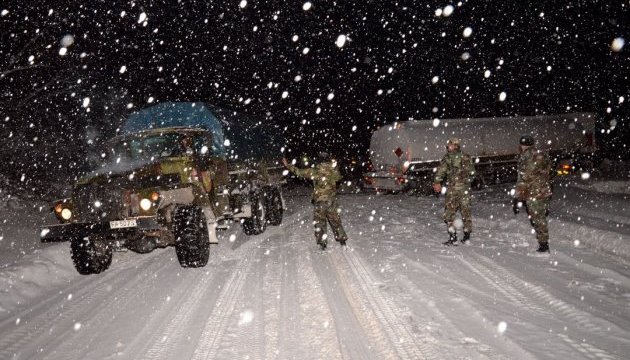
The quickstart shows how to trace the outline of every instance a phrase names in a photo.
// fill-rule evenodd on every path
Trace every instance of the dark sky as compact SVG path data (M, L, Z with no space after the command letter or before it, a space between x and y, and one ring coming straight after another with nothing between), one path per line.
M628 1L435 1L311 1L312 8L304 10L305 1L201 1L71 2L66 1L7 1L0 5L0 135L4 141L3 159L20 151L36 152L41 162L80 162L89 139L109 138L126 114L153 103L168 101L203 101L249 114L287 127L288 138L295 146L324 144L338 151L365 153L370 131L379 123L411 119L548 114L572 111L590 111L599 113L607 127L610 120L618 121L613 136L628 126L630 60L627 45L617 52L611 46L616 39L630 40ZM452 14L437 16L436 11L452 4ZM335 45L340 34L348 37L343 47ZM22 173L42 171L27 164ZM499 100L500 92L507 94L504 102ZM59 54L65 43L66 54ZM465 37L466 27L473 31Z

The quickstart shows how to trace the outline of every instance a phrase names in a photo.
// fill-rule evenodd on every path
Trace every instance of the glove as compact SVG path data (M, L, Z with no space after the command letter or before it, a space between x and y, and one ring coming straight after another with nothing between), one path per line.
M516 215L520 212L520 208L524 205L524 201L519 200L518 198L514 198L512 204L512 208L515 215Z

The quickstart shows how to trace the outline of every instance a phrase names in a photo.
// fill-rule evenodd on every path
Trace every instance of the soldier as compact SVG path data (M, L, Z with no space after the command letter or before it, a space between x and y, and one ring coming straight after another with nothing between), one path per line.
M469 241L472 228L472 219L470 206L471 184L475 174L475 169L471 157L467 154L461 152L460 145L460 139L456 138L450 138L447 142L447 152L441 161L434 178L433 188L436 193L440 193L443 189L441 184L445 179L448 184L448 190L446 194L445 207L443 218L447 226L449 236L449 240L443 243L445 245L454 245L457 241L457 236L454 224L456 213L459 210L464 223L464 237L460 240L464 243Z
M283 163L287 169L302 178L313 180L314 189L311 202L314 206L314 211L313 218L315 237L318 245L324 250L327 248L327 223L330 222L335 238L342 246L346 246L347 236L342 225L336 198L336 184L342 177L337 167L336 161L332 160L327 152L319 152L320 163L313 168L303 169L299 169L288 163L286 159L283 159Z
M520 155L518 163L518 176L516 187L515 196L513 200L513 210L516 215L519 211L520 206L525 205L530 221L535 231L539 246L536 252L545 253L549 252L548 240L549 236L548 231L547 220L550 198L552 194L550 181L552 164L548 155L535 148L535 139L530 135L523 135L520 139Z

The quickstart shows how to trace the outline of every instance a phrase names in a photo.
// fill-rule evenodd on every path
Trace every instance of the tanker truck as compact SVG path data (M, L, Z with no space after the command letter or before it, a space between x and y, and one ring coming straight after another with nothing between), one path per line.
M234 112L203 103L162 103L131 114L124 123L119 134L104 144L91 170L73 185L70 196L53 202L51 209L59 223L43 227L40 237L42 241L70 241L72 261L80 274L100 273L110 266L113 252L130 250L140 253L147 253L158 247L173 246L181 267L201 267L206 265L210 254L210 244L218 242L217 228L224 228L232 222L239 222L246 235L262 234L268 225L281 225L284 207L281 189L283 168L279 162L282 139L280 128Z
M369 151L370 167L363 177L363 188L380 192L396 192L410 190L429 191L434 172L445 153L448 137L459 137L462 142L462 151L471 155L474 160L477 174L473 185L481 186L485 184L516 180L516 168L519 151L518 142L521 134L532 134L537 141L537 147L547 152L556 163L558 174L564 174L577 166L592 167L597 155L597 148L594 136L596 115L591 113L571 113L559 115L503 117L418 120L391 123L380 127L372 134Z

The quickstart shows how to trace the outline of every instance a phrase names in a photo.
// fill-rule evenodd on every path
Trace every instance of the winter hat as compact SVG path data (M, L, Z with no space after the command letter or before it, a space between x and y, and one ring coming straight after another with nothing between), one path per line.
M330 154L328 152L324 151L319 151L318 154L318 158L323 161L326 161L330 159Z
M448 139L447 144L452 144L457 146L461 146L460 145L461 140L459 138L455 137L452 137Z
M521 136L519 143L524 146L533 146L535 142L534 137L528 134L525 134Z

